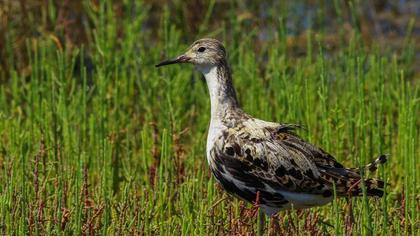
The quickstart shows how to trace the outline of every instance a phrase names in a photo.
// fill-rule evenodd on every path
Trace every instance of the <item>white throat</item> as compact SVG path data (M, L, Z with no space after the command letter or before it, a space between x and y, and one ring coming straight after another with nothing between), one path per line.
M211 107L211 116L209 128L208 132L206 149L207 159L208 163L211 164L210 150L212 149L217 138L217 137L221 135L222 131L226 128L222 121L222 108L218 98L219 94L218 90L222 89L218 77L217 66L195 66L204 76L206 80L207 86L209 91Z
M216 119L221 119L222 114L224 111L224 107L220 102L222 98L221 95L220 91L224 89L222 86L218 77L218 70L217 66L213 66L207 65L209 66L197 66L197 69L202 72L206 80L209 92L211 105L211 119L212 121Z

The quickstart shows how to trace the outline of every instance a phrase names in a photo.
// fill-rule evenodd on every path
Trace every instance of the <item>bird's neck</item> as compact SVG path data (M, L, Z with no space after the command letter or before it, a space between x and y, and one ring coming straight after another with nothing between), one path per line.
M233 86L230 68L225 60L216 65L202 66L198 67L205 77L209 91L211 104L211 120L220 119L225 117L227 113L237 110L239 106L237 99L235 90Z

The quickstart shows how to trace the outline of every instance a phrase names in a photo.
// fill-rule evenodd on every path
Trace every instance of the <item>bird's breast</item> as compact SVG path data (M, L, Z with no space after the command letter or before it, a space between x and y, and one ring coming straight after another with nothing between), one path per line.
M207 159L210 165L211 160L210 149L211 151L216 143L218 143L223 137L223 131L227 129L227 127L218 119L211 119L208 132L206 149L206 153Z

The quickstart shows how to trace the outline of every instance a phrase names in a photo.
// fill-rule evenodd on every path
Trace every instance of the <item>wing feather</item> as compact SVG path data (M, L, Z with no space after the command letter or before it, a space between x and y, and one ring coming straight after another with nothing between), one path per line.
M274 123L253 119L249 119L240 126L228 130L220 141L219 145L215 145L214 156L218 157L217 163L221 163L223 167L217 168L226 168L221 171L227 171L232 177L243 185L249 188L261 189L264 186L269 186L270 189L276 189L284 191L300 193L317 194L325 196L331 196L334 184L338 195L343 195L348 194L349 189L360 182L361 177L357 172L345 168L330 155L323 150L312 145L306 142L294 133L294 130L300 126L296 125L284 124L275 126Z

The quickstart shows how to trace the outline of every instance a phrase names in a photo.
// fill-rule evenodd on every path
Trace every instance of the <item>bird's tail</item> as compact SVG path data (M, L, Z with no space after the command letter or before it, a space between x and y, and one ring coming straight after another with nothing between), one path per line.
M347 190L347 195L350 196L363 196L363 184L365 187L367 196L371 196L382 197L384 193L384 181L376 179L366 179L362 184L362 181L358 181L352 185L349 186Z
M361 169L362 170L366 170L370 172L374 172L379 168L377 167L384 164L388 161L389 155L387 154L382 154L375 160L368 164L363 167L359 168L351 168L349 169L355 172L360 174Z
M359 196L363 196L363 185L365 188L365 192L367 196L371 196L382 197L384 193L384 181L377 179L368 179L362 180L361 171L366 170L370 172L377 170L378 166L383 164L388 160L388 155L380 155L377 159L365 166L361 168L328 168L324 167L321 171L323 177L325 181L331 183L329 184L335 183L336 191L338 196L352 196L354 197Z
M384 193L383 188L384 190L385 183L384 185L384 181L376 179L368 179L363 182L365 182L366 190L366 194L369 196L373 196L382 197ZM386 154L381 154L377 159L365 166L365 169L371 172L374 172L379 168L377 167L386 163L390 155Z
M378 166L382 165L388 161L389 155L385 154L381 154L377 159L365 166L365 169L370 170L368 171L373 172L377 170Z

